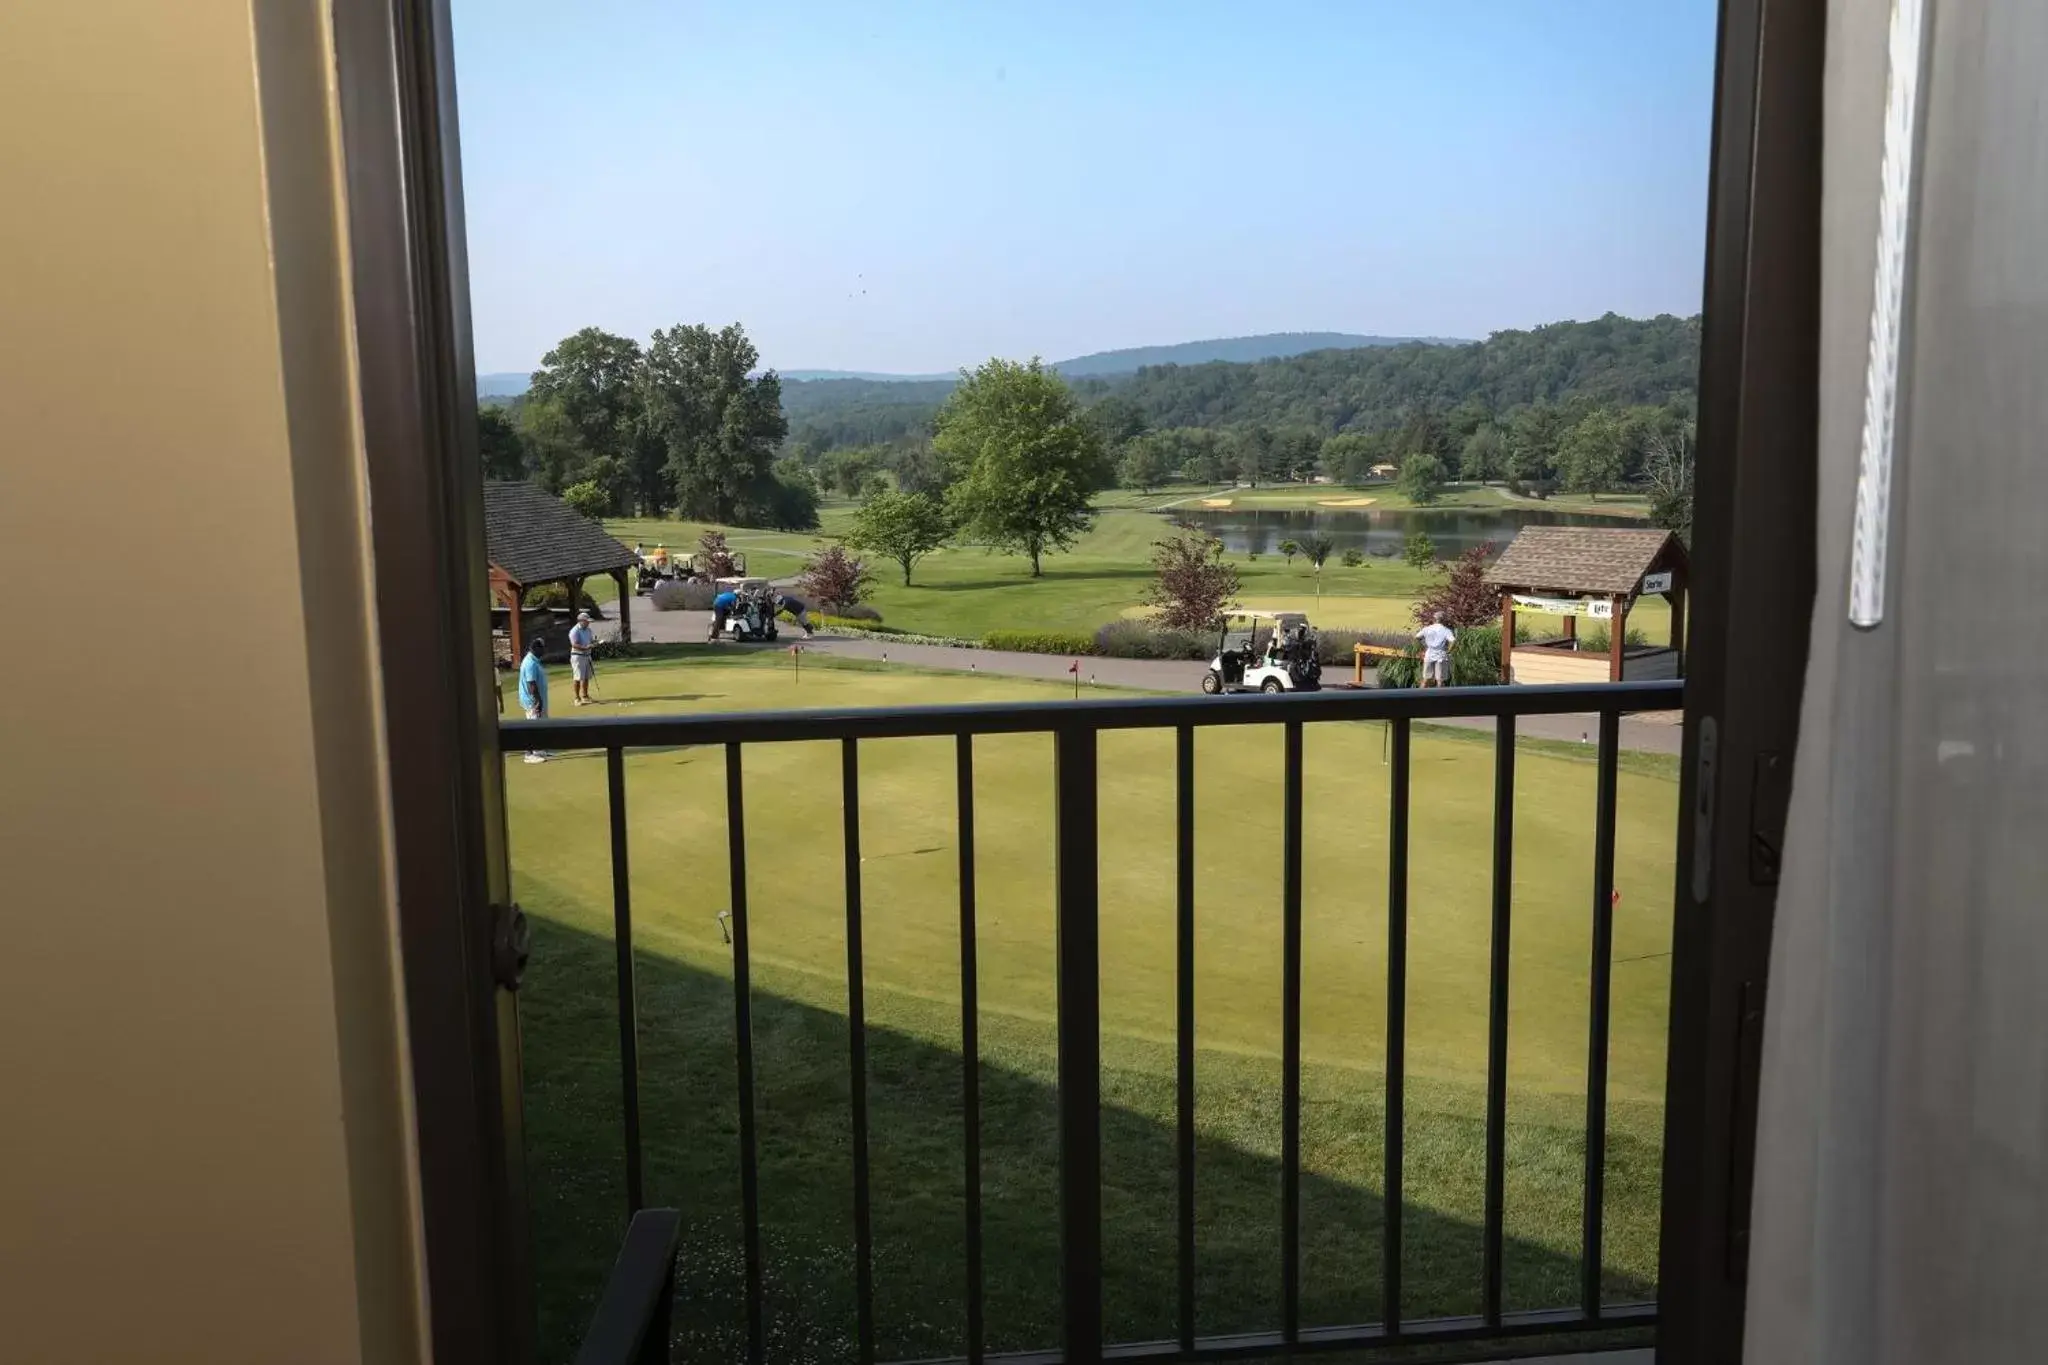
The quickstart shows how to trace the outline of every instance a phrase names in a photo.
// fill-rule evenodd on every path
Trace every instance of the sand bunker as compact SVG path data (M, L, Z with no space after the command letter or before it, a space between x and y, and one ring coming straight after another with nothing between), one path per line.
M1328 507L1367 507L1375 504L1378 499L1369 497L1327 500L1320 500L1318 505Z
M1234 499L1226 498L1217 499L1203 498L1202 504L1207 507L1218 508L1226 508L1232 505Z

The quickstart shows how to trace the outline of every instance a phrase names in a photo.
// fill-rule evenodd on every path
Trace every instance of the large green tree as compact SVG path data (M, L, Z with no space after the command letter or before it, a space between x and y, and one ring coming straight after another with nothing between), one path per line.
M1176 468L1173 444L1162 433L1148 432L1126 443L1118 465L1119 481L1125 487L1148 491L1165 482Z
M526 478L529 472L526 445L519 429L502 407L494 404L479 405L477 413L477 427L481 461L485 478L493 480L514 481Z
M1464 479L1482 484L1502 476L1506 468L1507 445L1498 428L1489 423L1474 430L1464 442L1460 460L1460 472Z
M1619 413L1604 406L1591 411L1567 431L1559 444L1557 460L1560 478L1566 490L1594 495L1614 487L1622 478L1630 436Z
M1401 461L1397 489L1416 505L1427 505L1433 503L1439 495L1445 479L1445 470L1442 460L1432 451L1423 448L1407 455Z
M1505 472L1509 478L1526 483L1542 482L1554 477L1559 445L1567 426L1564 416L1554 404L1538 402L1521 409L1513 415L1508 428Z
M1097 434L1082 418L1073 395L1059 375L1035 359L1026 364L993 358L962 378L935 421L934 445L952 464L956 478L947 495L949 510L967 535L984 543L1028 555L1034 577L1041 576L1043 554L1067 548L1091 524L1089 497L1101 452Z
M943 546L952 535L952 522L941 499L931 494L884 491L869 498L856 512L846 543L856 548L872 550L896 562L902 571L904 586L910 586L914 564L928 553Z
M1234 473L1237 478L1255 487L1262 482L1276 481L1283 476L1286 455L1276 434L1271 428L1258 424L1247 424L1228 432L1228 442L1233 453Z
M1215 430L1197 427L1179 427L1163 433L1163 437L1179 452L1176 458L1180 468L1196 481L1204 483L1221 483L1230 478L1230 454Z
M697 323L654 331L641 370L640 393L650 431L658 437L666 454L664 470L684 516L716 522L733 522L742 510L774 506L772 465L777 445L788 432L780 401L780 381L773 370L752 378L759 354L738 323L716 330Z
M658 510L666 501L660 475L661 452L648 437L637 387L643 352L636 341L589 326L557 343L533 374L522 412L522 427L529 438L544 441L551 447L542 465L543 482L558 490L567 481L591 480L590 463L604 458L617 462L609 478L615 490L647 512Z
M1389 433L1348 430L1331 437L1323 443L1320 460L1323 470L1333 478L1348 485L1366 482L1373 466L1391 457L1392 438Z
M1102 459L1096 476L1098 488L1113 485L1122 457L1131 444L1146 435L1150 429L1144 413L1126 398L1114 393L1094 401L1084 411L1084 416L1095 432Z

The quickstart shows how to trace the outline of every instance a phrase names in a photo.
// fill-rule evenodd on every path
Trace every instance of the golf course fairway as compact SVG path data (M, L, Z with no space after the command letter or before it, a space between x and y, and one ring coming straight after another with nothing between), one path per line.
M953 740L864 741L859 751L878 1352L881 1359L962 1354L966 1313L958 859ZM854 1300L846 920L838 743L748 745L743 759L765 1285L771 1358L853 1359ZM744 1337L732 959L717 916L730 907L722 750L636 752L625 759L648 1200L686 1215L678 1335L688 1359L734 1357ZM534 954L521 995L529 1182L546 1360L570 1355L619 1242L625 1198L606 776L602 755L565 753L546 764L507 763L515 894L535 923ZM1197 1323L1203 1333L1277 1327L1280 1313L1281 727L1259 725L1196 731ZM1302 1322L1306 1326L1378 1319L1383 1181L1388 776L1380 723L1311 724L1304 737ZM1402 1312L1412 1318L1474 1311L1479 1303L1494 779L1492 735L1417 726L1413 747ZM1052 740L1046 734L979 739L974 746L987 1347L1052 1346L1058 1331ZM1111 1341L1171 1337L1176 1317L1173 734L1109 731L1100 738L1104 1310ZM1525 742L1516 767L1505 1237L1506 1299L1510 1310L1576 1302L1583 1185L1595 768L1589 751ZM1655 1276L1676 776L1672 760L1625 754L1619 783L1604 1272L1610 1302L1650 1298ZM1054 699L1068 689L1028 681L810 662L737 653L603 665L594 715Z

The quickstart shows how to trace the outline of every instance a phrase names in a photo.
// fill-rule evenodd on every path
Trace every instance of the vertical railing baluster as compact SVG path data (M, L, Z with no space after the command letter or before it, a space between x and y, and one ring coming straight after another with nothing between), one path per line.
M614 746L606 750L615 938L617 1007L621 1067L628 1215L638 1213L645 1206L637 1036L637 997L631 912L626 802L622 748Z
M1302 963L1302 723L1295 720L1284 725L1282 914L1283 918L1283 1015L1281 1125L1283 1338L1290 1344L1298 1341L1300 1326L1300 1183Z
M1096 732L1081 725L1067 725L1056 731L1056 803L1058 1122L1060 1157L1063 1339L1065 1365L1096 1365L1102 1357L1101 1270L1100 1007L1098 895L1098 808Z
M1606 711L1599 717L1599 746L1597 763L1591 971L1582 1256L1582 1312L1594 1320L1601 1315L1606 1111L1610 1024L1616 807L1620 714Z
M1497 718L1487 1093L1484 1188L1482 1313L1487 1326L1498 1326L1503 1316L1503 1281L1504 1189L1514 815L1514 791L1516 724L1512 714Z
M858 745L854 738L842 739L842 788L849 1044L850 1109L854 1187L854 1226L856 1259L857 1359L860 1365L873 1365L875 1346L866 1029L865 1025Z
M1183 1351L1194 1350L1196 1253L1195 1174L1196 1069L1195 1064L1194 729L1184 724L1176 730L1176 974L1178 1241L1178 1340Z
M765 1365L762 1250L759 1210L759 1180L755 1104L749 956L750 951L741 744L726 743L726 782L738 1100L738 1114L748 1359L752 1365Z
M962 1013L963 1097L965 1133L965 1192L967 1273L967 1359L971 1365L981 1365L985 1349L980 1098L978 1036L978 986L974 790L972 737L964 732L957 737L956 766L959 837L959 893Z
M1407 960L1411 724L1405 717L1390 721L1390 764L1387 914L1388 918L1385 1107L1383 1150L1382 1321L1389 1337L1399 1334L1401 1326L1403 1210L1403 1157L1405 1093L1405 1031Z

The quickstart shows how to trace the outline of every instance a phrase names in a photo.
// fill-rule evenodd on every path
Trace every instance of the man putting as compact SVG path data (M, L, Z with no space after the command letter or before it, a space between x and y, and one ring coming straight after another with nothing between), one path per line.
M1429 623L1416 632L1416 637L1424 646L1421 687L1449 687L1451 678L1450 651L1456 634L1444 624L1444 612L1436 611Z
M545 719L547 712L548 691L546 674L542 659L543 643L537 636L530 643L519 670L518 696L526 718L530 720ZM530 764L546 762L550 754L544 750L534 749L526 752L524 761Z
M576 705L587 705L592 701L589 693L594 670L594 632L591 626L591 613L587 610L578 612L575 625L571 629L568 636L571 654L572 689Z

